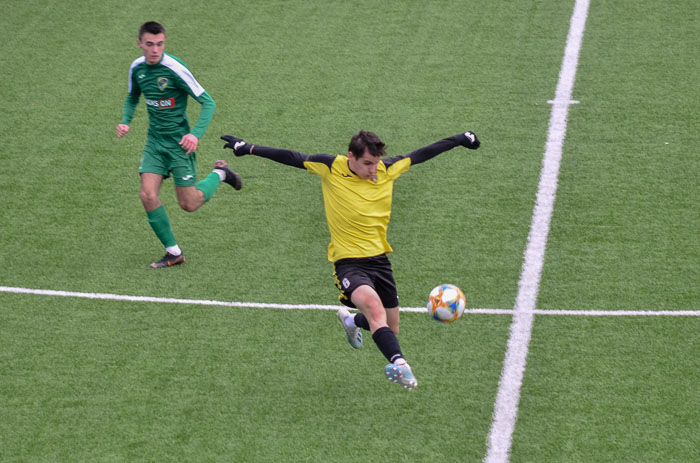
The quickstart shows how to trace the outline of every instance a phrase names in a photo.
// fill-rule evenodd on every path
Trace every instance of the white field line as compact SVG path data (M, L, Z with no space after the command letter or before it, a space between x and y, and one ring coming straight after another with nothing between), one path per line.
M30 294L34 295L120 301L142 302L213 306L270 309L287 309L306 310L310 309L323 310L338 310L341 305L290 304L224 301L193 299L186 299L125 295L105 293L93 293L0 286L0 293ZM626 316L700 316L700 310L555 310L537 309L532 312L539 315L599 316L609 316L613 317ZM513 309L480 308L470 308L465 311L465 315L485 314L490 315L506 315L511 316L515 313ZM401 312L427 313L426 307L402 307Z
M522 380L525 370L541 275L551 218L555 200L564 139L566 134L567 117L573 89L589 4L589 0L577 0L574 7L564 53L550 119L547 139L531 226L524 255L524 260L504 362L493 414L493 419L488 439L487 452L484 459L484 463L507 463L510 458L513 432L516 424Z

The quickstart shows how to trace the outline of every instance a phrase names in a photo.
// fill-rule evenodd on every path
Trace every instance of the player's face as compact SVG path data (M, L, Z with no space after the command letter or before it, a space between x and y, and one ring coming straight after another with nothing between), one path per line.
M137 44L142 50L147 64L152 65L159 63L162 57L165 45L165 35L162 33L156 34L144 33L141 38L137 40Z
M366 180L376 181L376 177L377 167L382 157L373 155L366 149L364 153L361 157L356 157L352 152L348 152L348 164L350 169L359 177Z

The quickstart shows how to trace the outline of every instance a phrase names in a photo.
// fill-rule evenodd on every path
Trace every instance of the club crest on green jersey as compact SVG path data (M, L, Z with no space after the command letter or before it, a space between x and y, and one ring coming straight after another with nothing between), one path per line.
M157 83L159 90L163 91L164 90L167 88L169 82L167 77L158 77L157 79Z

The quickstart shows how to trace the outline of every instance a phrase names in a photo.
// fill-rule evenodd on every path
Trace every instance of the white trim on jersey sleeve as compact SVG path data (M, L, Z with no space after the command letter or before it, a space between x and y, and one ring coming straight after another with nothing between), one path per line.
M141 56L133 61L131 65L129 70L128 87L128 93L131 93L132 87L132 76L134 68L145 61L145 57Z
M172 71L186 83L194 95L198 97L205 92L204 88L200 85L189 70L177 60L164 53L160 64L167 67Z

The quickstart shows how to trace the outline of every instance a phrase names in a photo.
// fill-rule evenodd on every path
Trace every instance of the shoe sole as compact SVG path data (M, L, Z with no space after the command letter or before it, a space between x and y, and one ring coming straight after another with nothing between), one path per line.
M417 382L415 378L408 378L404 376L402 371L396 366L390 364L385 367L385 374L388 380L394 383L402 385L405 389L410 390L414 389L417 385Z

